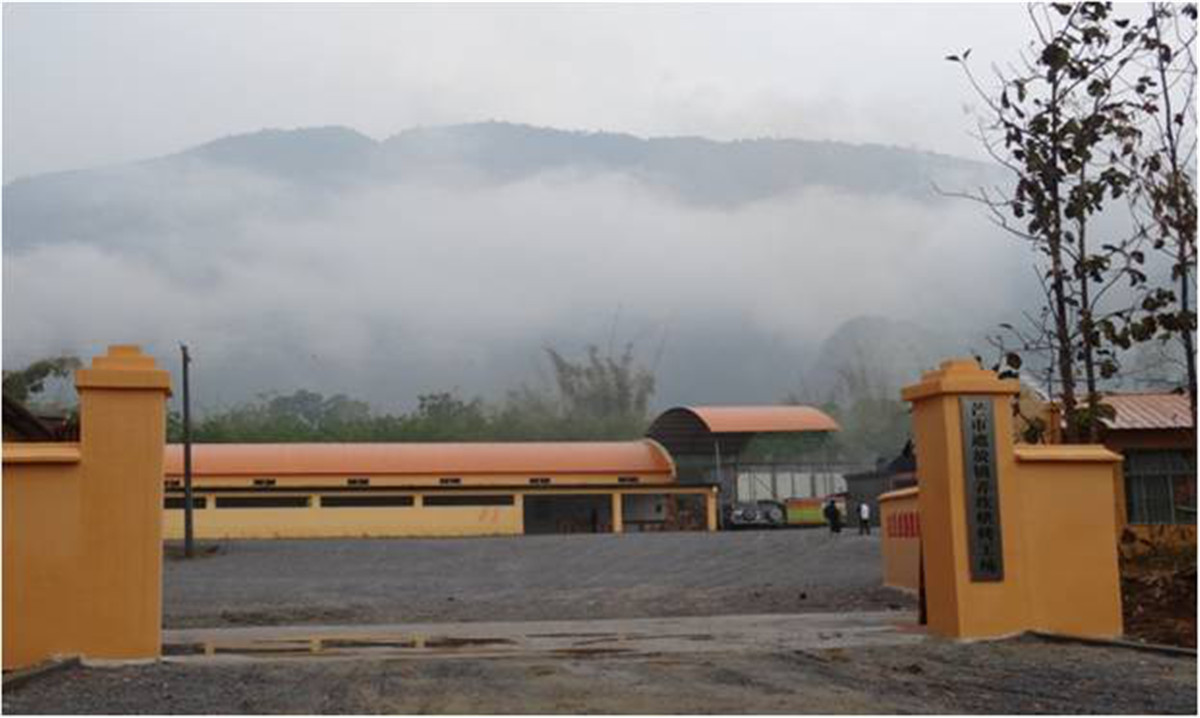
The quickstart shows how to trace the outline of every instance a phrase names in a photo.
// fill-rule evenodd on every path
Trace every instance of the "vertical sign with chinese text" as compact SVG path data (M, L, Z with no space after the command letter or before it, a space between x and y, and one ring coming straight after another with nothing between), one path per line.
M960 396L964 457L964 477L971 581L1003 581L1003 556L997 476L992 399L986 396Z

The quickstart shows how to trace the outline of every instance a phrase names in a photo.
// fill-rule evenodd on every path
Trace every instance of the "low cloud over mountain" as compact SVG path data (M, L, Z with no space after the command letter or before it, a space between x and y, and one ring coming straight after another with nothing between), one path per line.
M521 382L537 383L543 345L577 352L590 342L619 349L628 340L660 377L657 404L774 401L790 390L825 391L822 370L808 371L823 339L852 317L874 315L936 328L954 342L978 334L1024 298L1025 253L988 224L976 206L939 197L932 185L961 189L995 181L988 167L954 158L891 148L769 139L734 142L570 132L498 123L414 129L380 142L345 128L273 130L223 139L177 154L131 165L18 179L4 187L4 360L8 367L60 350L88 354L111 342L140 342L171 366L179 340L194 347L198 396L210 408L264 391L303 388L356 395L383 407L410 406L418 393L448 389L494 396Z

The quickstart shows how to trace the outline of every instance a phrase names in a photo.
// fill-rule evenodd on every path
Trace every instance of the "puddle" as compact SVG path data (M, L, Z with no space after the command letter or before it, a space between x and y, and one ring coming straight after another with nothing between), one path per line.
M446 637L440 638L426 639L424 644L425 648L454 648L466 646L505 645L511 645L515 643L513 640L501 638L461 638Z
M330 638L321 640L322 648L328 649L373 648L418 648L418 643L416 639L398 640L370 639L348 639Z
M301 644L285 645L256 645L229 646L213 645L211 653L215 655L283 655L302 656L311 655L314 651Z
M306 657L323 656L343 656L364 653L377 654L398 651L409 654L415 651L435 651L473 647L514 645L515 641L506 638L431 636L412 635L391 637L310 637L270 638L230 641L200 641L164 644L162 651L164 656L284 656Z
M554 649L551 653L561 655L583 656L633 653L635 649L629 648L586 647L571 647L567 648Z
M557 633L547 633L527 634L531 638L582 638L605 637L615 637L619 634L610 632L559 632Z
M519 648L523 641L500 637L406 634L292 636L231 637L163 644L163 655L175 657L220 657L243 656L249 658L384 657L447 656L468 654L471 649ZM704 633L654 634L636 632L558 632L526 635L534 641L526 649L547 650L553 654L579 656L619 654L637 652L639 642L650 641L695 642L716 640L713 635Z

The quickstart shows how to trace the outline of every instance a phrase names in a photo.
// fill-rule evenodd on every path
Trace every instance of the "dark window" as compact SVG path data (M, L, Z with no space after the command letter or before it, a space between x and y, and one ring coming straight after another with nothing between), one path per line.
M309 504L309 497L305 496L219 496L215 498L217 508L306 508Z
M181 480L166 480L165 485L170 488L177 488L181 486Z
M257 487L267 487L274 486L276 482L274 478L255 478L253 481L253 485Z
M444 477L439 479L439 483L442 485L457 485L461 484L461 478L455 477Z
M176 496L170 496L164 498L164 508L169 509L177 509L181 510L185 508L185 501L184 497ZM203 509L206 505L206 499L203 497L193 497L192 503L194 509Z
M369 478L363 477L352 477L347 479L347 484L350 486L368 486L370 482Z
M412 506L414 501L412 496L392 495L357 495L355 496L322 496L321 501L322 507L393 507Z
M619 483L624 483L628 484L639 483L639 477L633 476L622 476L618 478Z
M548 477L533 477L529 479L529 483L535 485L546 485L551 483L551 479Z
M512 495L438 495L434 496L426 495L423 500L424 506L504 506L513 505L514 499Z
M1186 451L1126 451L1124 466L1128 520L1130 524L1196 524L1196 479L1194 455Z

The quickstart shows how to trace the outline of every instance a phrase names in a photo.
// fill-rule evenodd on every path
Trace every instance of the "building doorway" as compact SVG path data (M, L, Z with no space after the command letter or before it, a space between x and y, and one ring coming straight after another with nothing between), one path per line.
M600 494L537 495L526 494L524 498L524 529L526 534L601 533L613 532L612 495Z

